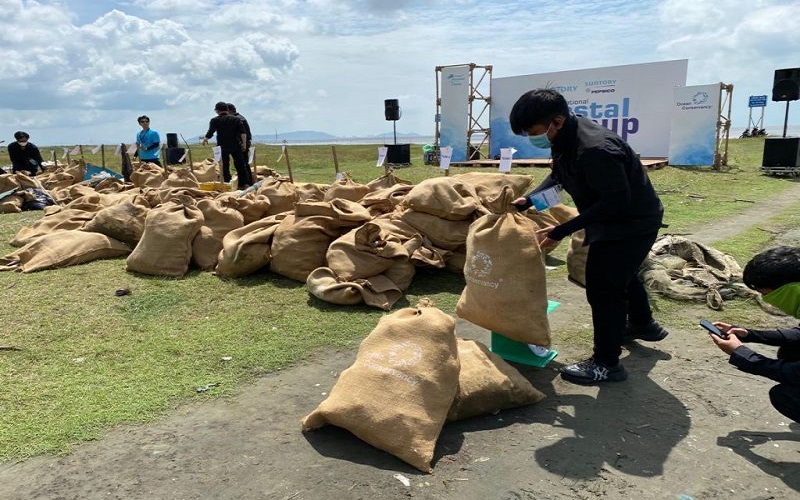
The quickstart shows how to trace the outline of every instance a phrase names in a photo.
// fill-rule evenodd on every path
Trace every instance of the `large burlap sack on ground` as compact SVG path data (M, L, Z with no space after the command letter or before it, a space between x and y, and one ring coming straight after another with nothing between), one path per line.
M213 182L218 180L222 181L222 177L218 170L218 165L213 159L207 158L200 162L194 162L192 166L192 172L198 182Z
M479 326L496 332L517 341L546 347L550 345L550 330L547 315L547 293L544 261L535 236L538 226L515 209L510 203L515 198L511 188L506 187L498 198L490 201L491 211L511 210L503 214L492 214L479 218L471 225L467 241L466 264L464 270L466 285L457 304L456 313L461 317Z
M36 238L18 250L0 259L0 271L17 270L27 273L47 269L75 265L100 259L121 257L131 252L131 248L123 243L98 233L64 230L50 233Z
M13 194L3 197L0 201L0 214L13 213L18 213L22 211L22 206L25 201L24 192L19 193L21 194Z
M414 186L406 184L397 184L391 187L375 190L365 195L359 202L362 205L368 209L373 216L377 216L381 214L391 213L402 203L408 193Z
M224 202L225 205L233 207L242 214L245 226L251 223L266 217L270 209L270 201L265 195L258 195L252 192L240 198L237 193L224 193L219 195L216 199Z
M569 279L579 285L585 287L586 281L585 277L589 246L585 244L585 230L580 230L573 233L570 237L570 245L566 257L566 261ZM558 222L558 224L562 224L570 220L578 215L578 210L572 207L561 204L551 207L548 211Z
M266 197L269 202L269 206L266 215L272 215L293 210L295 204L299 199L300 195L297 187L290 181L288 177L282 177L278 178L266 178L261 185L254 193Z
M162 183L160 187L163 188L190 188L199 189L199 184L198 180L192 171L187 168L176 168L171 171L166 179Z
M143 163L135 164L131 176L131 181L135 186L140 188L147 187L159 188L166 178L165 176L164 169L155 164L143 162Z
M431 462L437 440L457 390L459 367L453 317L422 302L416 308L406 308L381 318L374 330L361 343L354 364L341 373L328 398L303 420L303 429L313 429L329 424L345 428L364 441L401 459L424 472L432 472Z
M308 276L306 286L310 294L326 302L342 305L353 305L362 303L388 311L403 296L403 292L394 281L383 275L374 276L368 279L358 279L350 281L341 280L330 268L320 267L311 272Z
M431 243L437 247L448 250L455 249L465 244L471 222L470 220L451 220L445 219L432 215L412 210L406 210L398 214L394 214L396 218L404 222L417 230L431 241Z
M270 247L275 231L282 220L290 214L284 213L264 218L250 223L241 228L229 232L223 239L223 248L218 257L218 263L215 269L217 275L229 277L239 277L251 274L268 265L271 258L271 251Z
M533 177L528 175L522 175L494 172L471 172L461 174L453 175L452 178L471 185L482 200L486 200L497 197L505 186L509 186L514 194L515 198L522 196L530 190L533 182Z
M370 188L365 185L357 183L347 174L343 174L343 178L334 182L325 193L323 200L326 201L330 201L336 199L344 199L356 202L362 199L366 194L370 192Z
M102 209L83 227L84 231L100 233L135 247L141 238L144 231L144 222L149 209L141 198L138 203L131 201L127 201Z
M95 215L95 213L74 209L63 209L59 207L47 207L53 210L46 210L44 217L35 222L30 226L22 227L16 234L9 243L12 247L22 247L36 238L59 230L73 230L83 228Z
M298 192L298 202L313 201L323 201L325 194L325 190L327 190L327 186L314 183L297 183L296 185Z
M187 272L192 254L192 242L204 221L202 212L195 206L184 205L173 202L168 202L150 211L146 217L143 234L139 242L127 260L127 270L149 275L182 276Z
M336 199L329 202L298 202L295 206L295 214L287 216L276 229L271 246L271 255L270 268L273 272L297 281L306 282L308 276L313 270L326 265L326 255L331 242L340 236L343 231L362 224L371 218L369 212L359 204L345 199Z
M501 410L533 404L545 399L545 395L533 387L531 383L516 369L480 342L458 338L458 351L460 363L459 390L446 419L452 421L488 414L494 414Z
M469 184L452 177L440 177L425 180L413 187L407 194L402 205L416 211L430 214L444 219L455 220L461 220L468 219L476 211L486 213L474 188Z
M356 279L362 279L384 273L394 265L396 261L407 261L410 257L410 253L399 238L382 231L379 225L369 222L362 226L352 230L340 237L331 244L326 254L327 266L343 279L349 281Z
M400 177L395 176L393 172L387 172L382 176L367 183L367 186L372 192L390 188L396 185L407 185L412 188L412 183L409 181L398 178Z
M218 262L219 255L223 247L222 241L229 232L244 226L244 219L241 213L231 206L230 200L206 200L197 201L197 206L203 214L204 223L192 242L192 262L199 268L205 270L214 270Z

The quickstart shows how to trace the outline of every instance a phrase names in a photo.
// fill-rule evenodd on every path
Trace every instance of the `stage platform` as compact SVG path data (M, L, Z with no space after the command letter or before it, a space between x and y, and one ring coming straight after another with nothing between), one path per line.
M552 164L550 159L517 159L512 161L512 168L539 167L548 167ZM493 160L485 159L483 160L474 160L463 162L457 162L451 163L451 166L458 167L489 167L498 168L501 160ZM654 170L662 168L668 164L667 158L641 158L642 165L645 169Z

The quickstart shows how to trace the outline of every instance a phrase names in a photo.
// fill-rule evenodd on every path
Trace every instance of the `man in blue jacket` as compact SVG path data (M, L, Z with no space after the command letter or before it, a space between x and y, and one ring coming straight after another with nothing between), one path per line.
M138 117L138 122L142 129L137 135L136 141L137 145L137 155L141 161L152 163L161 166L160 157L160 137L157 131L150 128L150 117L143 115Z
M769 391L770 400L775 409L795 422L800 422L800 326L786 329L763 330L749 329L722 322L715 322L714 324L728 337L724 339L711 335L712 340L724 352L730 355L729 362L742 371L771 379L779 383ZM800 318L800 247L779 246L760 253L751 259L746 265L743 272L743 280L746 285L762 294L763 300L795 318ZM779 346L776 359L768 358L751 350L743 342Z
M517 100L510 113L510 126L515 134L526 135L533 146L551 150L553 166L550 174L531 194L512 201L521 211L535 204L534 195L558 186L570 194L579 212L578 216L562 224L541 229L537 234L539 245L544 250L555 247L560 239L584 228L589 247L586 266L586 296L591 307L594 336L593 356L583 361L562 368L561 378L574 383L585 384L625 380L628 375L619 360L625 338L659 342L669 334L653 318L646 291L637 273L656 239L663 217L663 207L638 157L627 143L616 134L587 118L572 114L564 97L554 89L537 89L525 93Z

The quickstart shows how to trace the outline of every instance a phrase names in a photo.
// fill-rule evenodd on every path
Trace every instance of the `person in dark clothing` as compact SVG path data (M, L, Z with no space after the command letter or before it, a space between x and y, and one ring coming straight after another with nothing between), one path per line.
M800 325L794 328L766 330L749 329L718 321L713 323L728 337L724 339L711 335L712 340L724 353L731 355L728 362L744 372L762 376L778 382L769 392L770 401L775 409L795 422L800 422ZM800 318L800 247L779 246L760 253L752 258L746 265L743 272L743 280L746 285L762 294L763 300L795 318ZM743 342L779 346L775 360L751 350Z
M572 114L563 95L551 89L536 89L523 94L514 105L510 114L510 124L514 134L527 135L533 147L552 148L553 171L530 194L512 201L520 211L533 206L539 194L559 186L570 194L579 212L578 216L560 225L543 228L536 235L538 243L543 250L554 247L560 240L576 231L584 229L589 247L586 266L586 296L591 307L594 333L594 350L592 358L562 368L561 377L571 382L582 384L626 380L627 374L619 359L623 341L630 338L657 342L669 334L653 318L646 290L638 276L639 269L655 240L663 219L663 207L638 158L629 145L616 134L586 118Z
M217 137L217 145L221 148L223 177L225 182L231 181L230 166L230 160L231 156L238 176L238 189L244 189L252 185L252 180L245 156L245 150L247 142L247 137L243 122L241 119L228 113L228 104L221 101L215 104L216 117L212 118L209 123L209 128L203 139L203 145L216 133Z
M228 103L228 113L232 115L237 117L242 120L245 131L246 137L246 147L248 152L252 144L252 135L250 127L248 122L244 116L238 113L236 108L233 103Z
M43 160L38 147L29 141L29 136L28 132L18 131L14 135L15 141L9 144L7 148L11 163L12 163L12 172L27 171L31 176L35 176L39 170L45 170L42 166Z

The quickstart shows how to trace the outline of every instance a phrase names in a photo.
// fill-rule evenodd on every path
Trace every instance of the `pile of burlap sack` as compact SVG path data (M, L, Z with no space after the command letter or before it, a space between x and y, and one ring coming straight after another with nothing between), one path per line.
M209 159L190 168L165 169L149 163L135 164L129 184L113 178L83 181L85 165L78 161L30 179L21 174L0 175L0 186L3 182L36 183L46 188L59 205L46 208L43 218L20 230L9 243L20 249L0 259L0 270L36 271L102 259L127 256L126 270L141 274L180 277L193 268L213 272L222 277L241 277L266 269L285 277L305 283L311 295L335 304L364 304L388 310L404 295L419 267L431 267L462 273L468 261L479 265L481 257L467 254L467 240L471 225L487 216L526 221L525 243L510 247L497 243L495 265L507 262L508 249L525 254L533 239L529 229L562 222L576 215L575 210L563 205L541 213L531 209L519 215L509 201L530 189L532 176L495 173L471 173L428 179L414 186L390 173L360 185L348 175L330 185L291 182L270 169L260 169L257 184L245 192L220 192L200 190L200 183L218 177L218 166ZM573 237L567 261L571 277L581 282L586 249L582 244L581 233ZM531 283L543 278L543 262L532 277Z
M303 430L312 430L328 424L344 428L373 446L392 454L424 472L430 472L436 443L445 423L539 402L545 397L519 372L479 342L457 338L454 318L436 308L426 299L414 307L404 308L383 317L371 333L361 342L354 364L342 372L327 398L302 421Z

